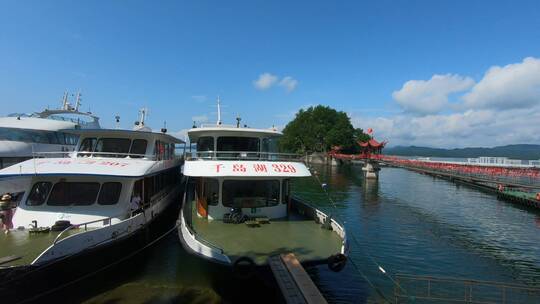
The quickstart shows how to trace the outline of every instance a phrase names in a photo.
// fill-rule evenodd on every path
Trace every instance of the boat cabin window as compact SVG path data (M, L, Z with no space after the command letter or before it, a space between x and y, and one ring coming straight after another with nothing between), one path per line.
M33 143L71 145L75 145L77 141L78 137L76 135L60 132L37 130L32 130L13 128L0 128L0 140L19 141Z
M48 182L36 182L32 188L26 201L26 205L33 206L38 206L43 204L47 198L48 195L52 185L52 183Z
M100 193L99 192L98 204L103 205L113 205L117 203L121 194L122 184L118 182L107 182L102 185Z
M250 208L274 206L279 203L280 187L279 180L226 180L223 182L222 193L222 202L224 206L238 208Z
M79 151L84 152L92 152L94 149L97 139L95 138L84 138L81 143L79 149Z
M132 144L131 146L130 153L130 157L135 158L139 158L144 157L142 156L146 154L147 144L147 140L141 139L135 139Z
M109 154L103 155L98 154L97 156L115 157L126 157L129 152L130 147L131 143L131 140L127 138L100 138L97 143L94 152L102 152L100 153L107 152L120 153L120 155Z
M214 149L214 138L212 137L200 137L197 141L197 151L200 152L213 151Z
M259 152L259 138L245 137L235 137L230 136L226 137L219 137L217 140L217 151L238 151Z
M59 182L54 185L48 200L47 201L47 205L56 206L62 206L75 205L79 206L84 205L90 205L95 202L100 188L100 184L95 182Z

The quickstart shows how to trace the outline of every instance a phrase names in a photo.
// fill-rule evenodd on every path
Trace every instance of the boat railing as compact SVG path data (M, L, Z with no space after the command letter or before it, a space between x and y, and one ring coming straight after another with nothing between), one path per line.
M110 216L112 217L103 218L82 223L78 224L72 224L60 232L54 240L52 245L56 245L58 241L60 241L63 235L69 231L73 229L77 229L83 227L84 227L84 231L88 231L88 225L100 222L103 222L104 226L106 225L111 226L112 224L112 219L117 217L119 216Z
M417 303L521 303L540 303L540 288L535 288L523 285L488 281L464 279L401 274L397 274L395 278L394 295L395 303L410 303L412 298Z
M301 161L302 155L293 153L262 152L258 151L198 151L194 152L186 152L186 160L234 160L257 161L263 160L264 161Z
M101 158L99 157L108 158L131 158L135 159L152 160L154 161L163 159L158 159L155 154L143 154L129 153L107 152L103 152L69 151L57 151L53 152L34 152L33 155L34 158ZM184 155L176 155L174 159L182 159Z
M225 253L224 252L223 249L209 241L203 238L199 237L197 232L196 231L193 227L193 202L189 203L185 203L183 207L183 214L186 226L186 227L191 235L193 235L196 240L201 243L217 251L221 254Z
M232 124L218 124L220 125L212 124L201 124L199 128L237 128L237 126Z

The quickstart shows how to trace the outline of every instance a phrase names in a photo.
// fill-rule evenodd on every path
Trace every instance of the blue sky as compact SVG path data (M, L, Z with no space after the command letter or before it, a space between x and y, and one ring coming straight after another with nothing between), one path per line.
M180 131L190 127L193 119L215 121L215 97L220 94L224 106L224 121L231 124L238 113L243 117L243 122L256 127L284 126L299 108L322 103L347 112L357 127L373 127L378 137L389 140L391 144L412 144L449 147L527 142L540 143L540 126L525 130L529 122L538 124L540 111L540 3L536 1L282 1L1 1L0 7L0 115L16 112L31 112L58 105L64 91L83 91L83 110L90 109L101 117L104 126L112 127L114 115L119 113L126 128L135 120L138 107L147 106L150 110L149 122L156 129L166 121L170 131ZM526 115L528 120L512 121L519 115Z

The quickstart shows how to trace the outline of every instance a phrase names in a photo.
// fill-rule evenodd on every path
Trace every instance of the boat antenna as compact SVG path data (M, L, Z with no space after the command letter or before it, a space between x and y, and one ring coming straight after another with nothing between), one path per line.
M164 121L164 126L165 127L161 128L161 132L165 134L166 132L167 134L167 130L166 121Z
M67 90L64 93L62 100L62 108L63 110L67 110L69 109L69 105L68 96L69 94Z
M80 93L80 89L77 93L76 98L75 111L79 111L79 108L81 104L81 100L82 100L81 98L82 94Z
M220 97L218 94L217 101L217 124L218 126L222 124L221 117L221 108L220 101Z
M144 107L139 110L139 123L141 127L145 125L145 120L148 113L147 114L148 110L146 107Z
M240 115L237 115L236 119L237 121L237 128L241 128L240 127L241 118Z

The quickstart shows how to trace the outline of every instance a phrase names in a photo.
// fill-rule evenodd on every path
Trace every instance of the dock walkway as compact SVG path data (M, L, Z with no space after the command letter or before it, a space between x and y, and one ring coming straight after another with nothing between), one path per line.
M302 304L306 303L311 304L326 304L327 302L293 253L275 255L268 258L268 262L285 300L289 304Z
M447 179L451 181L463 183L495 193L502 199L518 204L529 207L540 209L540 201L536 199L536 195L537 194L523 191L518 191L515 189L522 189L530 191L535 190L540 191L540 185L533 185L511 182L503 182L483 177L468 175L463 175L456 173L434 170L401 164L388 163L394 166L421 173ZM499 190L499 185L503 185L503 190Z

